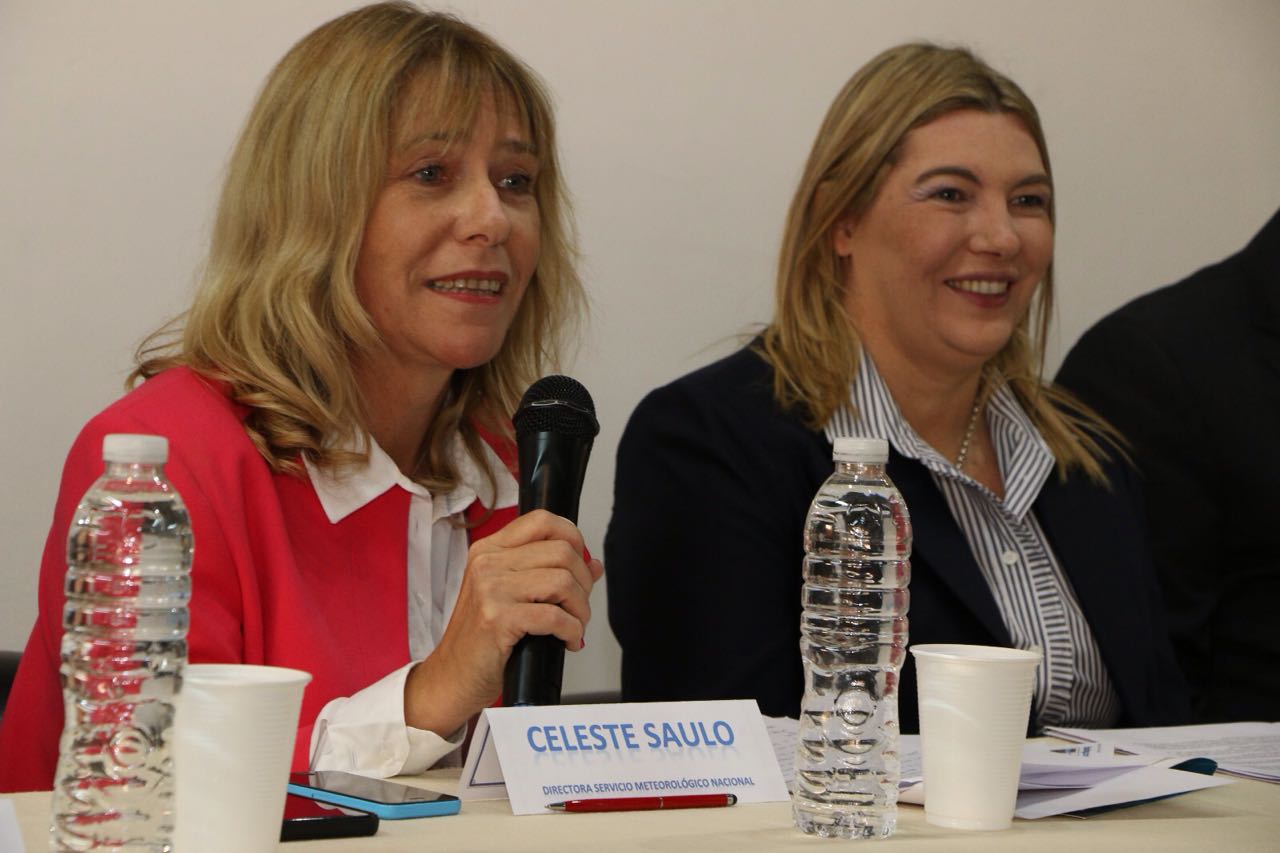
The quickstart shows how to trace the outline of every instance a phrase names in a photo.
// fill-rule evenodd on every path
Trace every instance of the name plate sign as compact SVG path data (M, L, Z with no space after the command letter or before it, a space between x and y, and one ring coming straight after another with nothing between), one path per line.
M789 795L757 704L750 700L543 706L486 709L481 715L463 771L460 792L461 799L510 799L513 814L548 814L547 804L577 799L731 793L743 802L785 801Z

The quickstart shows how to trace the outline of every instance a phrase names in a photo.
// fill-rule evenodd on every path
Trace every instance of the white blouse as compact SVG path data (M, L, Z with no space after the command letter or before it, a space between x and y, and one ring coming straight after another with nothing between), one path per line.
M841 408L824 429L829 440L845 436L886 438L898 454L924 464L944 498L992 592L1002 618L1016 648L1039 648L1045 656L1039 670L1031 715L1039 728L1054 726L1108 727L1120 717L1121 705L1093 635L1069 581L1033 511L1034 502L1056 463L1053 455L1007 385L1000 382L987 404L986 413L1005 489L1003 498L964 473L920 438L905 419L865 350L850 395L856 413Z
M447 738L407 726L404 719L404 685L410 668L433 651L443 635L459 592L467 562L469 543L466 528L456 523L475 499L493 510L518 504L518 483L489 446L482 447L498 488L496 496L489 493L485 474L467 452L460 436L455 435L449 451L460 475L459 484L448 494L433 496L429 490L405 477L386 453L371 439L368 464L360 468L333 472L320 470L306 462L307 472L328 519L335 524L394 487L410 493L408 517L407 593L409 646L406 665L351 696L335 698L321 710L311 736L311 767L318 770L340 770L376 777L418 773L449 758L464 740L465 726Z

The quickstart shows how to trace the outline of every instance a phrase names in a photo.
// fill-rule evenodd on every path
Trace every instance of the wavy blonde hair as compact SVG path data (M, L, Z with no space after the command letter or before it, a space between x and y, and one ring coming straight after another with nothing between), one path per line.
M369 5L326 23L299 41L269 74L230 159L200 285L190 310L143 341L129 385L180 364L227 385L231 398L249 408L244 429L273 470L299 472L301 455L322 467L355 463L367 455L335 450L336 446L360 446L366 417L352 367L352 353L383 345L355 292L354 271L368 215L386 179L388 159L406 115L436 117L460 139L470 127L487 94L510 105L524 123L541 164L534 191L539 210L541 251L532 279L499 353L487 365L454 372L441 409L423 440L424 456L415 477L433 489L452 488L458 476L447 450L451 436L459 431L469 452L486 472L480 432L509 435L509 418L527 384L558 360L560 345L585 306L570 212L558 166L553 114L548 93L531 70L491 38L452 16L423 11L405 2Z
M885 50L857 71L836 97L820 127L787 215L777 273L775 317L763 334L760 352L775 368L774 395L782 407L803 410L811 427L821 430L837 410L851 405L849 389L857 371L862 346L847 316L844 299L845 283L831 237L833 226L847 215L867 211L898 156L908 132L955 110L972 109L1018 116L1035 142L1048 176L1053 174L1039 115L1029 97L1013 82L966 50L914 42ZM1101 462L1109 458L1108 447L1120 448L1120 434L1071 394L1044 381L1042 367L1053 298L1053 268L1050 264L1032 307L1003 349L989 361L980 394L990 396L993 376L1003 377L1051 449L1061 477L1077 466L1095 481L1106 482ZM1048 216L1055 217L1051 199Z

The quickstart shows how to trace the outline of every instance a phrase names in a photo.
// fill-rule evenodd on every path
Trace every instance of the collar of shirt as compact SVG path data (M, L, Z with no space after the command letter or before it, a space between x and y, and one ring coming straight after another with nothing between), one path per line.
M1029 511L1055 464L1053 455L1005 382L999 380L987 404L986 414L1005 489L1003 500L961 471L920 437L905 419L870 357L864 349L850 393L850 406L837 410L823 430L830 441L838 437L884 437L899 455L918 461L935 476L959 481L983 492L1016 519L1022 520Z
M407 478L378 444L369 437L369 457L366 465L338 470L320 470L304 457L304 464L326 515L332 523L336 523L369 503L395 486L399 486L411 494L427 499L432 507L432 521L460 513L478 498L488 509L499 509L516 505L518 501L518 486L514 477L497 455L488 445L482 442L486 466L493 472L498 494L492 497L484 472L466 449L460 435L455 434L450 442L449 452L459 474L459 483L450 492L433 497L426 487Z

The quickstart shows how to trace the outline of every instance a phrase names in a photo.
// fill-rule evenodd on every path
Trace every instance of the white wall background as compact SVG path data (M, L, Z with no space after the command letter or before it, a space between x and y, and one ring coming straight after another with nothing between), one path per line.
M1058 323L1049 368L1091 322L1123 301L1237 250L1280 204L1280 3L1275 0L895 0L539 0L469 0L448 6L499 38L542 74L557 97L568 180L574 193L594 313L572 372L594 393L602 424L583 501L582 525L598 554L610 510L614 451L627 417L645 391L733 349L737 335L771 314L771 282L780 222L817 125L832 96L859 65L886 46L918 37L968 44L1023 85L1042 111L1058 181ZM354 5L350 0L3 0L0 11L0 475L6 483L0 520L0 648L22 648L35 614L36 573L63 457L81 423L119 394L136 341L188 302L226 156L262 78L289 46L313 27ZM566 691L616 687L618 653L606 620L601 587L585 653L570 657Z

